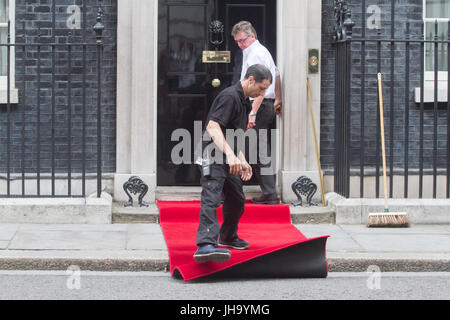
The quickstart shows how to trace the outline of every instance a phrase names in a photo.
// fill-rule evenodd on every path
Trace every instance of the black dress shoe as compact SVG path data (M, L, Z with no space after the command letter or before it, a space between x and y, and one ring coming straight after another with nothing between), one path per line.
M264 204L275 205L279 204L279 201L277 197L262 195L264 196L254 198L252 199L252 203L257 204Z

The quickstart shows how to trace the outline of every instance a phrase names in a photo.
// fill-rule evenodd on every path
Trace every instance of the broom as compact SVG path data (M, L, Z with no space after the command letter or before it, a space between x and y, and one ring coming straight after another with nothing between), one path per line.
M309 78L307 78L307 89L309 105L311 117L313 131L315 144L315 148L317 164L318 165L319 177L321 188L321 195L322 203L324 207L326 206L326 202L324 192L324 188L323 177L321 167L319 150L316 130L314 116L312 104L311 92Z
M382 82L381 73L378 73L378 92L379 98L380 120L382 147L383 176L384 196L385 209L383 213L369 213L367 227L409 227L409 223L406 212L400 212L398 213L390 212L388 206L387 184L386 167L386 158L385 145L384 124L383 104L382 87Z

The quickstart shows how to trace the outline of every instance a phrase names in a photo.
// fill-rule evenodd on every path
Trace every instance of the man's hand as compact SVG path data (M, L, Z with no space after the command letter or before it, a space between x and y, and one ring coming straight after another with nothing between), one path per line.
M242 167L243 169L241 173L241 180L245 182L249 181L252 177L252 167L246 162L242 164Z
M247 127L247 131L248 130L255 127L256 123L256 114L254 115L250 115L249 113L249 119Z
M247 131L248 130L252 128L255 127L256 123L256 114L258 111L264 99L265 90L262 94L254 99L252 105L252 111L250 115L249 113L249 119L247 127Z
M229 165L230 170L230 174L235 175L240 175L242 172L242 164L240 160L234 155L235 154L231 152L226 155L228 165Z
M282 113L282 91L281 78L279 74L275 79L275 98L274 107L276 110L276 114L281 117ZM281 106L278 108L276 107Z
M275 100L274 105L275 111L277 115L281 117L282 115L282 104L281 100Z
M240 172L241 180L245 182L250 180L252 176L252 168L248 163L245 158L244 154L241 152L240 152L238 157L242 165L242 171L241 174Z

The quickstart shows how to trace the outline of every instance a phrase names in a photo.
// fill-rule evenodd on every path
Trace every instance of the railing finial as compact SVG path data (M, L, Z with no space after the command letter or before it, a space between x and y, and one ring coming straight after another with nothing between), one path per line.
M352 30L355 24L351 17L351 11L352 10L348 9L347 1L343 0L334 0L334 13L335 19L334 32L333 37L334 41L343 41L350 40L352 36L353 31Z
M99 4L98 10L97 12L97 16L96 20L97 20L96 24L93 26L93 30L94 30L96 34L97 44L102 44L102 35L105 28L104 24L102 23L103 11L102 4L102 0L98 0Z

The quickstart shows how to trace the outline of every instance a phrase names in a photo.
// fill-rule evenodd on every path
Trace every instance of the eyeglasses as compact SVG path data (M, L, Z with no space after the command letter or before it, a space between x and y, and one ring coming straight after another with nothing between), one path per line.
M237 40L234 41L238 44L243 44L249 37L249 36L243 39Z

